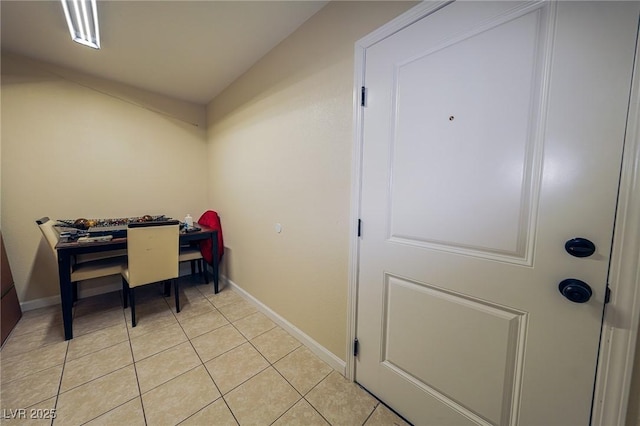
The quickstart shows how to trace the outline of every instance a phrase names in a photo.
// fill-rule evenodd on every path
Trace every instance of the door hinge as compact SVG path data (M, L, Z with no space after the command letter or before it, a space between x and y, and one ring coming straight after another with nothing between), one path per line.
M361 227L362 223L361 219L358 219L357 234L358 237L361 237L361 229L362 229Z
M354 339L353 350L353 355L354 357L358 356L359 352L359 342L357 338Z
M361 88L361 106L364 107L366 106L366 89L363 85Z
M610 302L611 296L611 290L608 284L607 285L605 293L605 304L607 304Z

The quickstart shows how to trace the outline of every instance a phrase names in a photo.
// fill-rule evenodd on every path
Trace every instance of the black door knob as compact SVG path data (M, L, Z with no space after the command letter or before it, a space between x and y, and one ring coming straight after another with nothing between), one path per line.
M591 256L595 252L596 248L594 243L589 240L585 238L580 237L576 237L566 241L565 245L565 249L570 255L581 258Z
M584 303L588 301L592 295L592 290L588 284L580 280L572 278L568 278L560 282L558 287L561 294L569 300L576 303Z

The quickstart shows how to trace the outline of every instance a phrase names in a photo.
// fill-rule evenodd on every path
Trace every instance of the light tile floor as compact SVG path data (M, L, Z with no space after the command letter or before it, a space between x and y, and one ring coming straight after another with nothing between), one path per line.
M199 284L196 278L181 277L181 312L176 314L173 297L162 298L160 286L152 285L137 289L137 327L131 328L129 309L123 311L120 291L80 300L74 308L74 339L64 342L60 308L54 306L26 312L0 351L1 385L0 386L1 424L58 425L326 425L407 425L404 421L356 384L350 382L235 292L225 288L215 296L211 285ZM45 418L55 412L55 419Z

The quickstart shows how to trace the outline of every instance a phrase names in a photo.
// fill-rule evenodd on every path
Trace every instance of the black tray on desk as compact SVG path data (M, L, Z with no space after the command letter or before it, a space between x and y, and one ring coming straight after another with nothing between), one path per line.
M92 237L110 235L115 238L119 238L126 237L127 233L127 225L111 225L109 226L102 226L90 227L88 230L89 237Z

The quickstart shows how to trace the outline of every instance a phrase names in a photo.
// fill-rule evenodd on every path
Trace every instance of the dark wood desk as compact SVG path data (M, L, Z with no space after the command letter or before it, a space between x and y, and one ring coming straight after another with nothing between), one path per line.
M72 320L73 296L71 278L71 260L74 255L109 251L122 249L126 249L127 245L127 240L125 236L124 238L114 238L110 241L100 242L79 243L76 241L65 241L61 240L55 247L58 254L59 282L64 328L65 340L73 339ZM180 237L180 243L183 243L211 239L212 245L212 262L214 290L217 294L219 290L219 265L217 230L211 229L201 225L197 225L201 230L186 233L181 230Z

